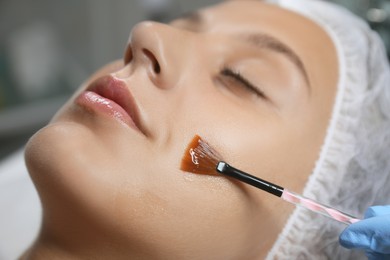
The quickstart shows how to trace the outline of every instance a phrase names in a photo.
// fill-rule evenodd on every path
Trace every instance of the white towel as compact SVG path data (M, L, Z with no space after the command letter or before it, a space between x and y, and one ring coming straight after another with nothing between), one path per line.
M41 207L37 193L29 176L24 161L23 148L0 162L0 260L11 260L16 259L22 254L24 250L28 248L38 234L41 217Z

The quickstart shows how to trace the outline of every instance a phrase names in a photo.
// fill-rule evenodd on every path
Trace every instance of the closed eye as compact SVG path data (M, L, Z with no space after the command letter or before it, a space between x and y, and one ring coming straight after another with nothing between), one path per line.
M253 93L257 96L261 98L266 98L265 94L257 87L244 77L242 76L240 72L235 71L227 67L225 67L220 71L221 75L231 78L236 81L247 90Z

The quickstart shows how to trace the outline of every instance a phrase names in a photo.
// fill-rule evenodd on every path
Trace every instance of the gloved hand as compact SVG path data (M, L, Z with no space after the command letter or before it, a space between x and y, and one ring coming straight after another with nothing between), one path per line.
M365 250L367 256L370 260L376 259L374 260L390 259L390 205L385 206L375 206L368 208L365 214L365 219L351 225L342 232L339 239L341 245L347 248L361 249Z

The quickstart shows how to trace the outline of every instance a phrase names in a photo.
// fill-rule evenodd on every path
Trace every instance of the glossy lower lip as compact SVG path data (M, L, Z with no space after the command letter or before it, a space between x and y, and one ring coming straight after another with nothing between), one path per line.
M96 112L100 114L108 116L115 119L119 122L137 130L140 131L131 116L127 113L125 109L115 102L96 93L92 91L84 91L77 97L76 102L79 105L88 109Z
M76 100L76 104L77 104L89 110L98 112L97 114L107 115L115 119L119 122L123 123L143 133L144 133L140 123L138 109L134 99L126 83L125 82L110 75L107 75L96 80L90 84L86 90L80 94Z

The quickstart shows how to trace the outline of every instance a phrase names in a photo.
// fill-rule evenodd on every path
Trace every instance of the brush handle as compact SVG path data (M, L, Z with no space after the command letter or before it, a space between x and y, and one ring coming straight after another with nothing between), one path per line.
M301 206L314 212L318 213L335 220L348 225L359 221L360 219L354 217L350 215L328 206L302 196L284 189L282 196L284 200L297 205Z
M224 162L222 161L217 164L216 170L222 174L234 178L250 185L270 193L276 196L281 197L284 189L281 187L272 183L251 175L231 166Z
M251 175L227 164L226 162L221 161L216 165L216 170L220 173L227 176L231 177L255 187L282 198L286 201L303 207L312 211L323 215L340 222L347 224L351 224L356 222L360 220L352 216L330 207L307 198L303 196L289 191L280 186L276 185L272 183Z

